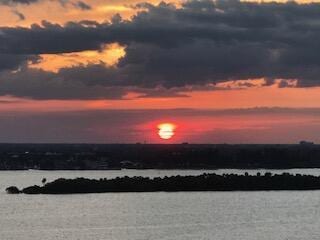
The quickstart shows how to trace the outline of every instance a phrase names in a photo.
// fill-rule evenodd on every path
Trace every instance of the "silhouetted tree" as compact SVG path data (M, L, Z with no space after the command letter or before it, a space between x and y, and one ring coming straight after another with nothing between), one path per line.
M41 184L45 184L47 180L46 178L43 178L41 182L43 183Z

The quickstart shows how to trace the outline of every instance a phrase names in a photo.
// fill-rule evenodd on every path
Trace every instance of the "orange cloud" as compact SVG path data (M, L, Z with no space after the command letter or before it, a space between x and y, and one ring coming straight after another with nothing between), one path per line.
M103 47L101 51L85 51L73 53L57 54L44 54L40 55L42 59L36 63L30 63L28 67L36 68L48 71L57 72L62 68L71 67L79 65L98 64L102 62L109 66L113 66L117 63L119 59L125 55L124 47L116 43L112 44L108 44Z
M104 22L110 19L115 14L120 13L123 18L127 19L136 13L136 10L132 8L135 4L146 1L134 0L122 0L116 1L112 0L107 2L103 0L89 0L85 2L91 5L91 10L86 11L82 11L69 4L63 6L57 1L51 1L41 1L28 5L4 6L0 6L0 26L21 26L28 27L32 24L36 23L40 24L42 20L60 24L63 24L70 21L90 20L100 22ZM27 18L23 21L20 21L12 12L12 8L22 13ZM150 3L157 3L162 2L159 0L151 0Z

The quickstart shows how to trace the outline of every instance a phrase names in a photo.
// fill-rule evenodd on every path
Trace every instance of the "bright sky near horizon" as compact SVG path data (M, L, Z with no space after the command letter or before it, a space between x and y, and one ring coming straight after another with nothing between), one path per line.
M137 142L142 141L159 142L262 143L293 143L303 139L320 142L320 84L320 54L320 3L306 1L292 2L217 0L159 1L115 0L0 0L0 142ZM158 126L162 123L170 123L177 126L174 136L168 140L158 137Z

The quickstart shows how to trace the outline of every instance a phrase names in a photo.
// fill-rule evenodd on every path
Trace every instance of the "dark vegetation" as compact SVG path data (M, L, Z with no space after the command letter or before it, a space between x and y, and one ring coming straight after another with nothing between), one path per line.
M159 177L151 179L146 177L120 177L113 179L105 179L95 180L82 178L72 179L58 179L43 186L32 186L19 190L15 187L10 187L5 190L9 193L42 194L63 194L86 193L126 192L146 192L165 191L169 192L182 191L246 191L269 190L313 190L320 189L320 177L299 174L293 175L286 173L275 175L268 173L261 175L259 172L256 176L252 176L247 173L243 175L229 174L218 175L216 174L204 174L197 176L176 176L160 178Z
M145 144L32 144L0 144L0 170L19 170L30 169L53 170L80 170L129 168L144 169L152 168L157 169L204 169L227 168L253 169L254 168L275 168L279 169L292 168L316 168L320 167L320 145L305 143L301 144L289 145L235 145L223 144L217 145L211 144L173 144L167 145Z

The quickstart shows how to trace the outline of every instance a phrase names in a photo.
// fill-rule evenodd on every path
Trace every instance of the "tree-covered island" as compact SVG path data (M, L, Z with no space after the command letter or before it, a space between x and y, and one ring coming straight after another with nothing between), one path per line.
M147 177L119 177L112 179L108 179L104 178L99 180L82 178L70 179L65 179L61 178L51 182L47 183L42 186L35 185L19 190L16 186L7 187L6 192L13 194L21 193L30 194L65 194L88 193L128 192L150 192L165 191L169 192L182 191L249 191L282 190L320 190L320 176L315 176L298 174L294 175L287 173L273 175L270 173L251 175L245 173L244 175L230 174L204 174L196 176L178 176L149 178Z

